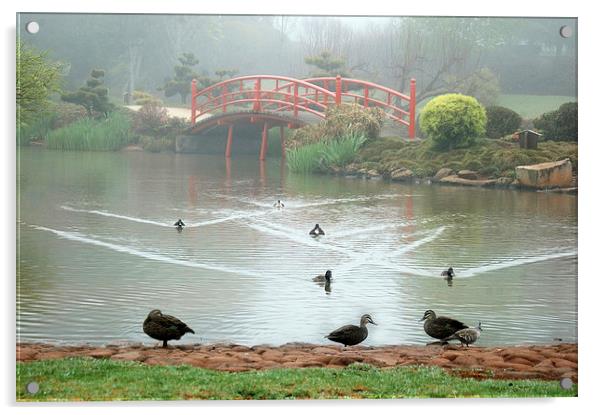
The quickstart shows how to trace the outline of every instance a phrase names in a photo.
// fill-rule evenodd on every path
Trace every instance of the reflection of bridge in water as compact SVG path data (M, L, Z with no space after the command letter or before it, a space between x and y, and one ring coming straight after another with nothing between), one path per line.
M198 138L219 127L227 130L226 136L225 153L226 158L231 158L233 135L236 126L247 125L255 125L261 129L260 160L264 160L268 149L268 130L278 126L280 133L281 153L285 156L285 128L294 129L323 120L328 107L345 103L354 103L367 107L377 107L383 109L389 123L400 129L400 133L406 130L409 138L415 138L415 80L411 80L409 96L389 88L373 83L356 79L337 77L310 78L301 80L287 77L266 75L238 77L220 82L201 90L197 89L196 80L192 80L191 93L191 126L184 137L180 137L176 146L177 151L186 152L192 143L202 141Z

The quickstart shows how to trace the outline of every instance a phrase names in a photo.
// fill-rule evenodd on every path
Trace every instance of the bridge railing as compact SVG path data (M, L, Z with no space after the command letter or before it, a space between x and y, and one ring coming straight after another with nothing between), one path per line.
M350 78L330 77L309 78L302 80L288 77L267 75L257 75L239 77L219 82L201 90L197 89L196 79L192 81L191 92L191 122L193 126L201 116L218 112L226 112L234 107L249 109L256 111L291 111L296 118L299 111L305 111L324 119L326 108L331 105L338 105L344 102L350 102L369 107L378 107L383 109L387 117L407 127L410 139L415 137L415 80L411 79L409 96L392 89L370 82Z

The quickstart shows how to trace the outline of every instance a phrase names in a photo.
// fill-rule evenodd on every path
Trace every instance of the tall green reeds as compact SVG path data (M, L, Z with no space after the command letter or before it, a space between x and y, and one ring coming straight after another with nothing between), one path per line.
M324 141L320 141L315 143L287 150L286 162L289 169L294 173L307 174L319 171L322 165L323 153L326 145Z
M18 145L28 145L31 141L46 140L49 133L57 117L57 115L53 113L44 113L46 114L41 114L27 124L21 123L17 123L18 132L17 136L19 141Z
M366 136L358 134L349 134L338 139L330 140L326 142L326 146L323 151L323 161L326 166L332 166L343 167L353 161L357 152L368 138Z
M98 120L87 118L81 119L66 126L50 132L47 138L47 147L52 149L85 151L112 151L120 149L129 143L132 137L130 130L131 124L127 116L118 112L112 112L107 119Z
M295 173L307 174L322 171L334 166L338 167L342 167L353 161L357 152L367 139L364 135L354 134L349 134L336 139L327 139L304 146L291 149L287 151L287 164L290 170Z

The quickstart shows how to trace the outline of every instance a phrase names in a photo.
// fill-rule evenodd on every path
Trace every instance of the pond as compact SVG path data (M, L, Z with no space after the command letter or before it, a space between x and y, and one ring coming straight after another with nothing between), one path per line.
M77 153L25 148L19 150L17 298L17 340L102 344L124 340L156 344L142 332L142 323L149 311L156 308L182 319L197 332L173 344L230 342L248 345L294 342L329 343L323 336L343 324L358 324L361 315L368 312L378 325L370 325L366 345L423 344L429 341L419 320L428 308L473 326L482 321L480 346L577 341L577 197L551 193L403 184L327 176L298 176L289 174L276 158L261 166L256 157L235 157L228 164L222 156L163 153ZM311 279L332 269L333 280L329 291ZM439 274L450 265L457 274L450 286ZM318 222L326 234L314 240L308 233ZM181 233L172 226L180 217L186 225ZM272 206L279 198L286 206L280 210Z

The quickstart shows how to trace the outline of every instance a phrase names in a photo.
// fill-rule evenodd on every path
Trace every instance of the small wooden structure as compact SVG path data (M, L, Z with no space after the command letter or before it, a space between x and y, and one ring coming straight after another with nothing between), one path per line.
M519 132L519 142L520 148L533 149L537 148L538 141L541 134L531 130L524 130Z

